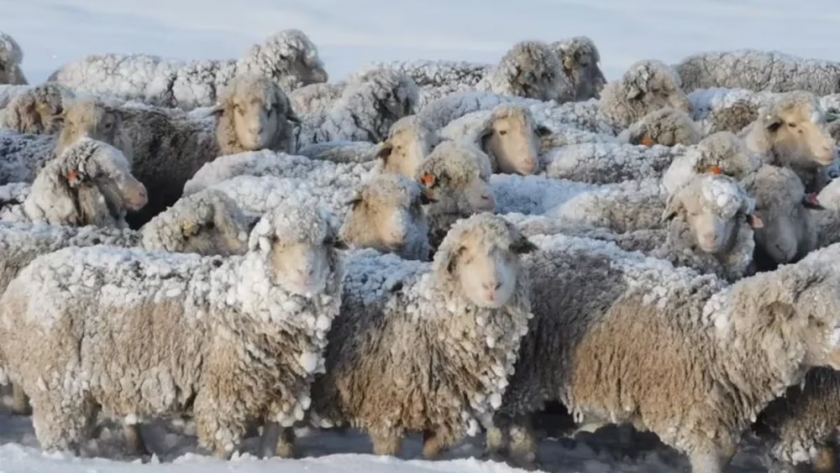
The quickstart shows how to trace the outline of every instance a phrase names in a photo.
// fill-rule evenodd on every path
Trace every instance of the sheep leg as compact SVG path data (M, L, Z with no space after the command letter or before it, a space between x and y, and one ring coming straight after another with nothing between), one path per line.
M396 456L401 448L402 440L402 433L394 430L384 430L376 432L371 432L370 435L373 446L373 451L374 455L391 456Z
M260 453L261 458L268 458L276 455L282 458L294 458L294 446L295 436L293 428L287 428L281 427L277 422L266 422L260 441Z
M837 455L837 446L832 443L827 445L823 445L816 447L817 451L816 455L812 458L812 471L815 473L834 473L838 471L838 465L836 461Z
M433 430L425 430L423 433L423 453L425 458L430 460L437 458L446 446L442 435Z
M12 390L13 399L12 406L12 412L17 415L28 416L32 414L32 410L29 401L28 397L18 383L12 383Z
M79 457L83 453L81 447L90 437L96 410L92 403L84 399L82 395L59 390L38 391L34 404L39 407L33 410L32 421L37 437L42 449L46 451L70 451Z
M530 416L519 416L514 421L514 423L509 432L510 440L510 461L516 467L528 470L533 470L537 468L536 457L538 442L537 438L532 426L532 422Z
M137 456L151 455L149 451L141 431L140 424L123 424L123 432L128 452L132 455Z
M733 443L728 445L719 445L709 448L701 448L695 451L689 453L689 457L692 473L722 473L736 451L737 445Z

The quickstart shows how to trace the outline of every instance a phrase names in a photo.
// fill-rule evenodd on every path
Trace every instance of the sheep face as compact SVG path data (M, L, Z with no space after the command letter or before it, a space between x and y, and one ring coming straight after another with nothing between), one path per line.
M283 244L272 244L271 257L272 264L275 269L275 282L290 292L301 295L317 294L325 288L330 274L330 268L328 254L330 248L323 244L313 244L305 242Z
M280 117L275 113L275 109L270 107L266 108L260 101L252 101L248 103L240 103L234 104L234 108L233 121L237 137L241 144L247 149L253 151L263 149L269 145L280 125Z
M130 142L122 134L122 116L118 110L89 99L80 99L68 103L61 118L61 130L56 148L57 153L84 137L110 144L120 149L130 161L132 157Z
M828 269L821 269L808 265L804 268L789 267L781 268L777 272L787 273L784 278L780 278L778 284L785 285L778 292L786 291L796 296L771 304L783 318L796 317L803 322L801 327L805 355L803 364L808 367L828 366L834 369L840 368L840 315L840 284L830 263Z
M181 224L182 246L172 251L205 255L218 255L227 256L244 254L247 250L247 243L248 227L244 216L234 202L222 194L216 198L212 206L208 206L203 214L194 219L187 219Z
M466 216L482 212L492 212L495 208L495 197L489 182L491 173L489 157L475 146L460 142L444 141L436 147L427 160L423 162L417 171L416 178L438 212L447 213L456 213Z
M520 256L537 248L509 223L496 221L500 218L486 214L481 214L472 219L462 227L457 239L457 244L448 255L447 271L458 284L464 296L474 304L483 308L500 308L510 301L523 270ZM474 222L484 222L484 225L469 225ZM494 236L488 238L488 232ZM446 241L442 246L448 246Z
M392 126L387 139L382 145L376 156L383 160L383 170L388 173L399 174L411 178L420 164L430 153L433 147L438 141L434 132L430 131L426 127L416 123L412 116L401 119Z
M565 73L575 87L575 100L582 101L600 97L600 92L606 84L606 80L599 66L600 58L599 52L591 39L585 36L581 36L551 44L561 62Z
M52 134L59 132L62 119L64 95L71 95L70 91L61 90L57 85L47 83L37 86L13 100L6 109L6 114L13 114L14 128L21 133Z
M790 157L805 161L811 163L810 167L815 168L832 164L837 154L835 143L827 128L824 115L814 103L810 108L802 102L790 102L777 107L774 113L764 115L761 120L761 125L766 129L769 136L771 148L776 155Z
M137 211L144 207L148 201L147 191L144 185L131 174L130 165L121 152L113 147L101 147L99 152L94 155L94 159L88 160L83 166L68 172L68 181L72 187L78 181L83 180L82 175L85 174L87 178L97 186L108 202L131 211Z
M628 100L644 104L645 110L649 112L670 106L670 107L691 114L691 104L686 94L682 91L679 77L664 63L654 60L646 60L635 64L625 73L621 80L622 87Z
M510 174L530 175L536 172L540 145L540 136L545 134L545 127L537 127L527 110L520 108L505 108L492 116L482 133L481 138L482 147L497 163L499 172Z

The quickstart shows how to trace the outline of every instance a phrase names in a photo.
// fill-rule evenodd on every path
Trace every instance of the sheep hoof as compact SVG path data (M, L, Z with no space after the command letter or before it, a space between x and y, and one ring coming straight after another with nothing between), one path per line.
M32 413L32 409L28 397L18 384L13 384L12 387L13 400L12 407L12 412L14 415L25 416L30 416Z

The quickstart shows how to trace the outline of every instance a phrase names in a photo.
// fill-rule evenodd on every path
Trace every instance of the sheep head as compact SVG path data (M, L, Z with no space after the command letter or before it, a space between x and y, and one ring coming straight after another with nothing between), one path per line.
M73 98L73 93L62 86L52 83L45 83L37 86L14 98L6 108L5 125L21 133L44 134L53 134L59 132L62 120L64 97Z
M415 171L420 164L430 153L433 148L440 141L436 133L420 122L416 115L412 115L401 118L390 127L387 139L383 142L376 156L383 161L383 172L398 174L411 178L415 175Z
M828 131L824 114L815 96L807 92L792 92L781 95L771 107L763 107L759 112L759 117L756 124L765 135L766 147L765 151L769 151L784 162L794 163L799 166L815 168L832 164L837 156L835 141Z
M484 122L478 133L481 147L496 164L498 168L497 172L511 174L530 175L537 171L541 137L547 133L545 128L536 124L530 111L522 106L504 104L495 108Z
M491 90L496 93L532 98L544 101L555 100L560 102L573 100L573 87L563 71L560 61L548 44L538 41L522 41L513 45L511 49L502 57L499 64L490 74Z
M319 56L318 49L305 33L297 29L287 29L270 36L261 44L254 45L250 47L239 63L245 71L272 79L282 86L284 90L288 92L309 84L327 82L328 75Z
M96 186L112 207L136 211L144 207L148 200L146 187L131 174L130 165L124 155L116 148L105 143L91 140L83 140L68 150L66 155L66 176L68 185L72 188L76 188L88 185Z
M628 101L644 104L644 115L653 111L666 107L670 107L691 114L691 104L686 94L682 91L680 78L670 67L658 60L644 60L633 64L621 78L621 86Z
M369 247L384 252L393 252L405 259L426 260L430 257L430 249L428 237L429 227L421 205L429 203L418 184L409 178L399 175L381 174L362 184L349 203L351 207L339 232L340 239L346 243L361 247Z
M520 255L532 252L537 249L514 225L495 215L484 213L457 222L447 234L434 257L433 270L438 276L455 285L466 299L483 308L499 308L509 303L517 288L526 276L521 264Z
M264 76L238 76L229 84L222 97L220 104L211 109L211 113L218 117L217 130L217 138L224 154L267 149L278 151L292 152L292 127L301 122L293 111L288 97L274 81Z
M761 228L763 224L760 218L754 214L755 203L737 181L727 176L712 174L706 174L674 192L669 198L662 217L666 222L680 215L681 221L676 223L678 227L682 221L688 225L694 243L703 251L710 254L720 254L728 252L735 241L742 223L746 221L752 228Z
M292 197L263 216L252 231L249 240L249 252L260 252L266 263L266 270L271 281L290 293L307 297L311 297L323 291L330 283L331 277L334 278L339 264L335 250L346 248L345 244L338 239L330 222L330 217L325 210L309 202L300 202Z
M580 36L553 43L552 47L560 60L565 73L575 88L575 100L584 101L592 98L599 99L601 91L606 84L606 80L599 66L600 58L599 52L593 41L588 36Z
M23 54L22 50L18 44L10 35L0 32L0 84L19 85L26 85L27 81L20 67L23 58Z
M124 113L119 109L106 104L96 99L82 98L67 101L60 116L56 117L61 130L56 147L56 154L60 154L65 149L83 138L88 138L109 144L119 149L130 162L133 158L131 141L126 134L123 124L125 117Z
M495 197L489 182L491 173L489 157L476 146L463 142L444 141L437 146L428 157L417 169L415 178L420 184L432 203L429 208L436 213L458 214L465 217L480 212L492 212L495 208Z

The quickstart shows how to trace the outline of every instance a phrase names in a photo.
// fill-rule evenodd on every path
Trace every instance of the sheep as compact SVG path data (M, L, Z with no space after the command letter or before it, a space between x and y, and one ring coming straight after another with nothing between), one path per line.
M224 258L102 246L63 249L37 258L10 283L0 301L0 331L3 335L3 361L7 376L29 393L33 401L33 422L38 440L44 450L79 450L90 432L94 403L109 417L121 419L131 426L150 416L184 413L189 408L195 419L200 446L223 458L229 457L239 443L249 420L265 420L286 426L303 419L314 374L324 370L323 350L332 321L339 311L344 273L334 248L338 244L324 214L317 207L289 202L264 216L251 232L247 254ZM80 324L89 329L76 332L65 327ZM42 342L33 347L33 336ZM137 329L147 334L138 338Z
M803 181L808 192L818 192L824 185L821 168L831 165L837 157L835 142L827 132L825 124L825 115L815 96L807 92L790 92L778 96L771 104L760 109L758 119L742 131L739 135L745 142L748 150L761 156L763 162L792 168Z
M778 94L767 92L758 92L742 89L711 88L695 90L687 95L692 105L692 117L700 126L705 135L720 131L729 131L737 134L757 119L759 108L770 104Z
M436 87L458 84L469 86L475 86L494 67L490 64L466 62L466 61L432 60L415 60L412 61L373 62L369 67L374 68L382 67L399 71L407 75L421 88Z
M545 153L541 158L546 176L588 183L601 184L619 183L624 181L651 178L660 178L677 157L686 153L689 149L681 144L671 147L656 145L650 147L616 143L581 143L555 148Z
M735 281L752 272L755 245L753 228L763 228L763 222L755 214L755 202L737 180L724 175L704 174L669 196L662 218L670 222L667 241L650 255L672 262L676 266L689 266L702 273L711 273L730 281Z
M218 99L217 93L226 87L234 77L241 75L258 75L266 77L278 84L287 93L306 84L327 82L328 76L319 57L317 48L301 30L287 29L268 37L262 44L252 45L239 60L182 61L141 54L128 55L116 54L91 55L62 66L49 77L48 81L63 84L76 91L97 95L109 95L128 100L138 100L151 105L189 110L200 107L213 107Z
M648 146L656 144L670 147L678 144L685 145L695 145L701 140L702 136L698 126L686 112L666 107L647 114L618 135L618 142L636 145L642 144Z
M127 211L136 211L142 208L148 201L146 187L131 174L128 161L118 149L105 143L86 138L82 138L45 165L32 185L30 191L21 205L21 215L24 221L49 223L55 225L81 226L90 225L126 228L125 216Z
M294 112L287 96L277 84L267 77L249 75L236 77L230 81L221 96L219 104L211 109L210 113L217 116L216 133L219 148L218 155L225 155L264 149L289 152L294 152L293 127L301 122Z
M367 252L347 259L341 313L329 332L326 354L326 372L317 376L312 389L312 422L319 426L349 425L370 434L375 455L396 455L406 431L423 431L423 456L433 458L465 436L477 433L479 423L487 425L505 390L517 353L519 341L525 333L530 313L530 282L520 268L520 257L534 248L512 225L499 217L484 213L457 222L450 231L430 263L406 263L393 256Z
M812 59L805 59L775 51L766 52L749 49L742 49L726 52L709 52L696 54L686 57L675 67L684 84L684 89L688 92L698 89L718 87L746 89L756 91L779 92L807 91L821 96L840 92L840 63L835 63Z
M377 157L383 161L382 172L400 174L409 177L414 177L416 169L440 141L439 135L433 130L428 127L415 115L409 115L396 121L389 130L388 135L377 153Z
M23 211L23 204L28 197L31 191L31 185L24 183L12 183L0 187L0 222L7 222L26 221L27 217Z
M825 187L821 190L817 196L819 203L828 210L840 210L840 180L834 179Z
M384 69L374 69L351 77L338 99L327 110L301 115L301 126L295 129L296 150L306 145L338 140L378 142L384 140L394 122L405 116L413 114L417 101L417 87L409 77L396 71Z
M756 269L762 271L774 269L777 265L793 263L799 260L817 247L817 233L813 222L808 213L808 209L820 207L812 194L806 194L804 186L794 172L787 168L763 164L756 173L747 177L743 182L747 191L756 201L755 214L763 223L763 228L755 230L756 251L755 256Z
M565 73L575 90L574 101L585 101L592 98L599 99L601 91L607 82L599 66L600 54L592 39L587 36L576 36L552 43L550 46L559 59Z
M546 127L538 125L528 109L514 104L501 104L491 110L474 112L455 120L437 133L441 138L455 141L464 140L477 146L489 156L493 173L501 173L527 175L535 173L538 169L540 138L551 133Z
M657 60L643 60L632 64L619 80L607 84L602 91L599 101L602 112L610 119L617 128L625 129L646 115L661 108L668 107L691 114L691 104L686 95L682 90L680 78L672 68Z
M339 140L309 145L297 151L296 154L302 156L315 160L324 160L339 164L360 163L370 162L378 159L383 146L367 142Z
M759 156L748 151L744 142L731 132L724 131L711 134L681 155L674 158L671 164L662 176L662 183L669 194L673 194L677 189L696 178L697 175L712 171L733 177L740 181L754 173L763 165Z
M63 104L66 100L74 98L75 94L70 90L57 84L45 83L31 88L21 94L16 96L0 114L0 127L12 129L20 133L41 134L54 134L58 132L60 127L60 119L56 119L63 113Z
M484 78L476 84L475 89L481 91L488 91L499 94L531 98L543 101L554 100L558 102L566 102L573 101L575 96L575 86L570 82L565 73L559 59L554 53L549 45L540 41L520 41L512 46L505 54L494 68L490 70Z
M23 54L22 50L16 41L8 34L0 32L0 84L21 85L26 85L28 82L20 67L20 65L23 60Z
M128 223L134 228L138 228L172 204L180 197L184 183L203 165L218 156L220 149L216 134L209 123L189 117L182 113L176 116L154 108L116 107L94 98L83 98L68 102L65 106L63 124L56 147L58 153L82 137L87 136L110 144L121 150L131 163L132 173L148 188L149 202L141 211L128 216Z
M522 176L509 174L495 174L490 177L490 182L495 200L495 212L502 214L514 212L530 215L542 215L561 205L581 193L601 189L602 186L537 175Z
M437 146L423 163L416 170L415 178L421 185L431 203L425 210L429 226L429 240L433 249L439 246L454 223L459 220L477 213L493 212L495 208L495 195L489 183L491 171L490 160L480 149L471 144L462 142L444 141Z
M301 115L325 112L330 109L332 105L341 95L346 84L342 83L314 83L296 89L291 91L288 96L292 109L297 115Z
M554 235L550 237L531 237L538 249L524 259L532 284L534 318L522 343L513 376L487 437L488 448L493 455L504 452L507 431L510 435L509 453L515 461L533 463L537 446L527 417L554 399L564 403L577 421L585 420L591 424L626 423L654 433L666 444L687 454L694 473L723 472L750 421L773 399L790 386L800 382L808 368L818 366L840 367L840 351L835 333L840 329L840 280L832 263L813 259L743 279L728 287L720 279L635 253L622 252L612 243Z
M38 172L46 162L55 157L54 149L57 141L56 136L50 135L22 134L12 130L0 127L0 185L23 182L30 183L34 181Z

